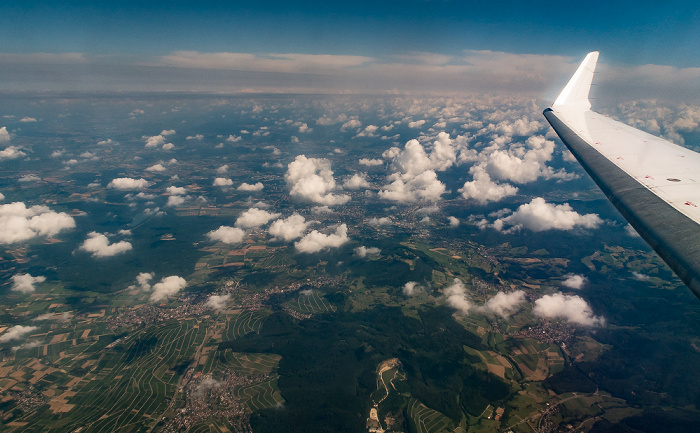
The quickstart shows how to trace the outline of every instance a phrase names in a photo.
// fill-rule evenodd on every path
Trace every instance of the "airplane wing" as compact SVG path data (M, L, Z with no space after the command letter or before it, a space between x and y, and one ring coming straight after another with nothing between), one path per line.
M590 52L552 106L546 109L543 114L564 143L607 197L623 216L693 292L700 298L700 154L592 111L588 96L599 52Z

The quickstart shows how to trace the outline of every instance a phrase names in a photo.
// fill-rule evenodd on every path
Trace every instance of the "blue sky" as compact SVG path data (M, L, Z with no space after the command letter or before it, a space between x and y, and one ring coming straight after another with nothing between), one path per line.
M160 57L183 51L201 53L300 54L369 57L375 62L396 62L396 57L424 53L451 56L450 65L470 63L464 52L484 51L559 57L579 61L588 51L601 50L605 61L614 65L636 66L648 64L687 68L700 67L700 10L694 2L609 1L578 4L571 2L474 2L439 0L427 1L405 0L401 1L360 1L339 3L306 1L211 2L108 2L24 2L8 1L0 3L0 52L10 54L53 53L81 53L92 63L133 66L160 63Z

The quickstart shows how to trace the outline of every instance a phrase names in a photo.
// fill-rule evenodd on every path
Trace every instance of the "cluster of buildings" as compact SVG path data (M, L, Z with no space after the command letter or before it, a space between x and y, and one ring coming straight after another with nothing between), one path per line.
M176 410L175 416L167 421L160 431L167 433L179 432L188 430L201 421L214 419L219 420L225 420L227 427L236 433L252 433L249 421L252 411L241 400L238 390L242 387L265 381L270 379L270 375L242 375L230 370L226 371L220 379L215 379L210 375L206 375L190 370L184 376L189 380L182 390L184 398L184 405Z

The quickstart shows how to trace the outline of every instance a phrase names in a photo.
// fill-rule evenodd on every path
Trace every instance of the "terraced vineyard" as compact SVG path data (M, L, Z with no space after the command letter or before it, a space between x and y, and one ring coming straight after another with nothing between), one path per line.
M285 401L280 393L277 384L277 378L275 378L262 382L243 387L236 390L237 397L244 401L247 406L254 412L261 409L274 407Z
M411 398L408 404L407 413L414 424L418 433L428 433L449 432L453 431L453 428L451 420L441 413L427 407L417 400L418 399Z
M253 311L245 311L235 316L229 320L223 337L224 341L234 340L246 334L253 332L259 332L265 319L266 319L269 313L264 311L257 310Z
M336 311L336 307L334 306L317 291L315 289L309 293L302 293L297 297L287 303L286 306L295 311L305 314L319 314Z
M233 370L239 373L250 375L259 374L270 374L277 370L281 356L274 354L252 353L238 353L234 352L229 349L216 352L209 357L208 361L203 370L205 374L228 369Z
M154 424L167 407L167 400L174 395L178 382L187 366L183 361L191 358L199 344L203 341L206 330L195 320L165 322L156 329L136 333L113 348L99 351L95 363L87 363L93 367L86 377L87 381L78 394L74 391L64 393L61 397L66 401L68 411L36 418L23 427L23 431L69 431L79 427L88 427L85 431L104 432L140 430ZM46 408L46 413L52 409Z

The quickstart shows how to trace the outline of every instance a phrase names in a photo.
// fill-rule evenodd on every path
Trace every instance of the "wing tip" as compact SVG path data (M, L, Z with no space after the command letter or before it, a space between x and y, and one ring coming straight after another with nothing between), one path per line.
M588 53L570 80L555 101L552 107L571 106L586 112L591 106L588 97L599 55L599 51L593 51Z

